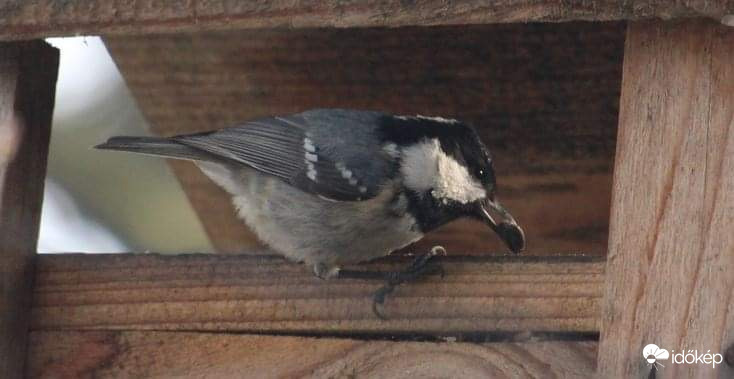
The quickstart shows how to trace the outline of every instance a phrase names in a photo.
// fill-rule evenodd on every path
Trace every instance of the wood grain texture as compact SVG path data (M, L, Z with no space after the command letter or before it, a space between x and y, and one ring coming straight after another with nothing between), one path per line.
M582 252L594 255L605 254L621 73L624 27L621 23L573 24L502 25L387 29L355 29L257 30L241 32L106 38L106 43L155 133L166 135L196 132L229 126L252 118L291 113L318 107L336 107L383 110L400 114L428 114L459 118L475 125L493 153L500 187L500 197L527 231L529 254L554 254L560 252ZM235 216L229 197L186 161L172 165L216 248L222 253L239 253L257 246L255 238ZM410 250L417 251L442 243L449 251L474 252L505 251L505 247L484 224L461 220L438 230Z
M32 317L32 330L133 329L234 331L276 333L437 333L489 331L558 331L597 332L601 286L603 281L603 263L598 260L566 257L540 259L504 257L469 257L443 260L446 276L442 279L438 276L400 287L389 297L385 305L386 322L379 319L372 313L372 295L382 284L355 280L321 280L314 277L309 268L271 256L184 255L180 256L134 255L67 255L40 256L36 280ZM389 263L373 263L363 268L383 269L404 267L410 260L396 258Z
M666 349L721 353L733 342L732 294L734 290L734 104L734 30L710 23L692 21L683 23L632 23L627 38L611 222L602 336L599 358L600 375L604 377L639 377L647 375L649 368L641 356L642 347L652 342ZM708 364L679 365L668 362L660 374L664 377L732 377L731 368L721 364L716 371Z
M48 147L59 57L58 50L41 41L0 43L0 378L20 378L24 369L31 291L34 276L34 260L39 227Z
M427 25L540 22L554 22L578 20L632 20L650 18L711 17L717 20L734 12L734 2L723 0L634 1L606 0L555 1L505 0L488 2L473 0L448 2L437 0L419 1L376 0L353 2L306 0L300 1L252 1L238 2L222 0L157 2L144 0L111 1L97 0L39 0L35 1L1 0L0 5L0 39L22 39L57 36L101 34L138 34L225 29L320 27L347 27Z
M466 378L590 378L594 371L597 343L593 341L569 341L471 344L467 343L407 342L277 336L124 331L86 332L69 331L65 332L32 332L28 377L65 379L93 377L98 378L171 378L176 377L221 378L431 378L459 377Z

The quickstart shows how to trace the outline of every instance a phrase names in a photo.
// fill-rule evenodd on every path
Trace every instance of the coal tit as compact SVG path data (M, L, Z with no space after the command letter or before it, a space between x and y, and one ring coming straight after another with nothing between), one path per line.
M316 109L292 115L259 119L221 130L165 138L147 137L113 137L96 148L118 150L194 161L205 174L231 194L238 214L264 243L291 260L307 263L320 278L340 277L340 267L384 256L423 237L426 233L456 218L469 217L484 221L517 254L525 245L524 233L510 214L497 200L495 175L491 155L472 127L457 120L422 116L397 116L379 112L338 109Z

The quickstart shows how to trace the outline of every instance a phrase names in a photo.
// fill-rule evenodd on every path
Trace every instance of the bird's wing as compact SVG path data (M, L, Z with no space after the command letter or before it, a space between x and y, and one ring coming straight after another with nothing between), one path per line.
M337 201L356 201L372 198L379 192L381 185L395 175L396 158L389 149L384 149L374 132L381 115L375 112L366 112L331 110L316 110L288 116L259 119L242 125L213 132L173 137L174 141L251 167L261 172L275 176L304 191Z

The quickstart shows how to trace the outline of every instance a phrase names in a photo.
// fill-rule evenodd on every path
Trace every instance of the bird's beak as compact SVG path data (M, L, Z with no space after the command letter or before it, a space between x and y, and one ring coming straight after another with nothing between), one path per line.
M485 199L479 203L479 209L480 217L486 224L490 226L505 243L513 253L517 254L525 249L525 237L524 232L509 212L495 199ZM499 224L495 219L500 220Z

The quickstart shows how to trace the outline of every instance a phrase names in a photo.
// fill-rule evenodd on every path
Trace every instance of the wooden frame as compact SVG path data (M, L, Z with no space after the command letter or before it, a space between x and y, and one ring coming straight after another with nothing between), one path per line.
M228 331L268 333L329 334L341 335L379 333L443 335L491 331L518 332L535 331L592 333L598 331L603 277L603 262L597 258L561 257L557 258L453 257L442 262L446 273L444 280L429 281L399 288L384 306L388 320L378 319L372 310L372 295L381 285L357 280L325 281L316 278L305 268L272 256L237 255L233 256L203 255L164 256L150 255L92 255L65 254L41 256L36 277L31 325L33 330L114 330L118 329ZM393 260L391 264L372 264L378 269L395 269L408 260Z
M734 343L734 238L731 233L734 217L734 67L730 64L734 57L734 30L708 22L690 21L675 23L632 23L628 29L620 114L620 124L613 194L606 290L599 358L599 371L609 377L639 377L650 368L638 358L643 346L652 343L678 350L684 349L725 353ZM663 371L666 377L714 377L715 371L704 365L673 365ZM732 377L732 366L719 367L719 377Z
M600 262L565 262L565 266L523 261L501 263L468 257L446 262L454 282L401 288L386 309L399 316L385 323L375 320L363 303L373 287L318 282L295 272L272 287L268 272L295 269L268 258L238 257L72 256L40 258L40 270L34 275L33 259L58 53L39 42L0 44L0 131L17 137L3 147L0 177L0 261L3 274L0 323L0 374L4 377L98 374L139 376L175 372L187 374L200 367L225 376L247 372L286 375L387 375L408 370L416 374L461 369L467 375L590 377L593 373L596 342L555 341L490 343L479 346L464 343L358 341L366 336L414 338L416 332L434 339L476 338L488 330L594 331L601 324L597 377L642 377L651 371L639 354L647 342L673 349L707 349L727 355L728 363L717 366L669 365L659 373L665 376L730 377L734 342L734 241L730 232L734 216L734 107L733 30L706 20L631 22L627 36L604 301L600 306ZM113 8L99 2L85 8L72 1L64 8L54 8L51 0L38 3L7 2L0 18L0 39L19 39L79 32L113 34L267 26L357 26L548 20L707 16L720 21L733 11L730 2L690 1L626 8L614 3L553 6L507 2L479 11L472 2L440 9L387 2L376 8L313 7L306 2L287 8L229 9L212 2L203 8L173 7L148 8L135 2ZM511 340L534 340L538 334L511 333ZM330 336L324 339L278 336L283 333ZM258 332L270 335L210 334L214 331ZM271 372L268 361L295 361ZM30 320L32 349L24 354ZM532 286L516 287L521 280L531 280ZM146 361L144 357L160 354L161 360ZM33 309L28 317L34 278ZM497 282L498 273L509 280ZM25 356L31 364L24 370Z
M70 378L83 377L91 373L99 377L165 377L170 376L207 377L310 377L314 378L335 377L392 377L397 373L412 377L452 377L458 374L468 377L529 377L588 378L593 371L596 357L596 342L555 341L542 342L478 343L387 341L371 339L315 338L292 336L247 335L180 332L175 333L128 331L44 331L32 333L28 376L33 377L59 377Z
M0 39L25 39L54 36L101 34L107 35L164 33L218 29L332 27L346 27L471 24L525 22L556 22L578 20L599 21L662 18L706 17L716 20L728 20L725 16L734 14L734 3L722 0L637 1L633 3L617 0L588 0L573 2L513 0L494 1L490 4L475 0L447 2L436 0L409 2L395 0L381 1L371 0L347 4L314 0L254 2L233 2L222 0L198 2L164 2L142 1L119 2L74 0L61 3L55 0L43 0L32 2L20 0L5 0L0 7Z
M59 55L57 50L40 41L32 42L0 43L0 310L0 377L12 378L23 372L25 359L34 271L35 257L45 174L46 158L50 134L51 118L54 101L54 92Z

